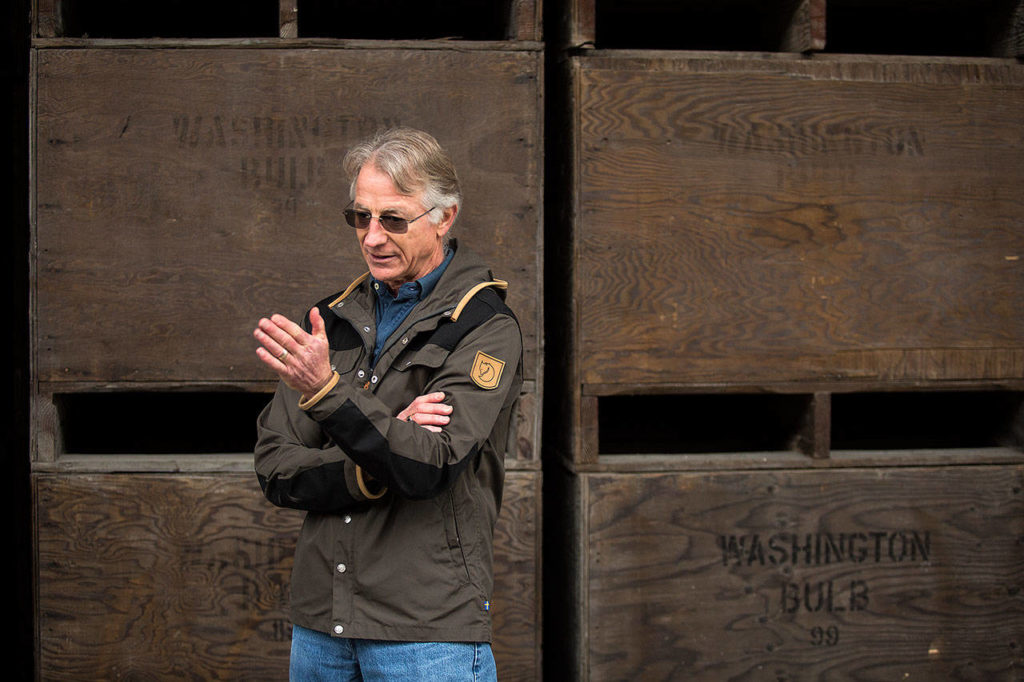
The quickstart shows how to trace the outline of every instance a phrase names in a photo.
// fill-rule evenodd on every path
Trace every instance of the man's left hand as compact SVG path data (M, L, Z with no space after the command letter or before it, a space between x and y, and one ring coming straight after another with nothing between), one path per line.
M301 327L282 315L277 314L259 320L258 326L253 335L261 345L256 351L259 358L279 375L284 383L307 399L315 394L328 383L333 375L330 363L329 346L323 320L315 306L310 312L311 333L307 333Z

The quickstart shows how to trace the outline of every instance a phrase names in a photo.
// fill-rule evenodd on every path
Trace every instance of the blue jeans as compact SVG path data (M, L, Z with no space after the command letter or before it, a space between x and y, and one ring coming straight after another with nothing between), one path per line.
M358 639L334 638L327 634L293 625L290 664L290 682L413 682L434 681L471 682L496 681L496 668L490 645L485 643L437 642L400 642Z

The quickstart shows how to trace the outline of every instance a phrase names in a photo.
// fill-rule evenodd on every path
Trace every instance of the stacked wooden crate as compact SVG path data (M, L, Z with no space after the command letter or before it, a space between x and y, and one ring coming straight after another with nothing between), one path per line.
M548 211L548 346L565 364L549 362L545 445L558 450L563 472L547 472L548 549L560 548L572 560L560 574L547 550L550 590L547 657L555 655L555 632L573 633L558 672L573 679L1018 679L1024 672L1024 269L1024 67L1019 63L1022 3L880 3L813 0L769 3L570 0L561 9L562 69L551 77L551 108L566 113L548 126L568 131L547 174L557 199ZM902 56L892 30L876 41L878 27L913 21L913 42ZM967 33L990 38L964 44Z
M218 3L168 2L157 8L126 3L37 0L32 57L32 471L36 541L38 672L42 679L283 679L288 657L287 585L300 514L271 507L262 497L251 467L255 417L276 383L255 358L251 331L260 316L279 311L294 317L365 270L352 232L340 219L348 194L339 163L349 145L385 125L409 125L432 131L451 152L463 178L466 202L457 235L511 282L510 301L523 326L526 368L516 445L507 460L506 494L496 539L495 652L503 679L536 679L540 663L540 542L539 383L541 379L542 61L537 3L530 1L458 4L456 16L424 16L419 3L396 3L351 22L357 4L325 0Z

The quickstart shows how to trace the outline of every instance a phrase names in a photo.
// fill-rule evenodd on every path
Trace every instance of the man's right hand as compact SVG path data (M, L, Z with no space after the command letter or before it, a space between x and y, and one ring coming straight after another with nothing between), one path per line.
M442 402L446 395L442 392L436 392L417 397L403 410L395 418L407 421L411 421L433 432L440 432L443 426L447 425L450 420L449 416L453 410L451 406Z

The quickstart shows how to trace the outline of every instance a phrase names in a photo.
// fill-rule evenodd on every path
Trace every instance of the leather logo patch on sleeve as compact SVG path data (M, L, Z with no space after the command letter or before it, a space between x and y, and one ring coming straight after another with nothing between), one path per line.
M473 382L482 388L490 390L496 388L499 384L502 372L506 363L479 350L475 357L471 371L470 376Z

